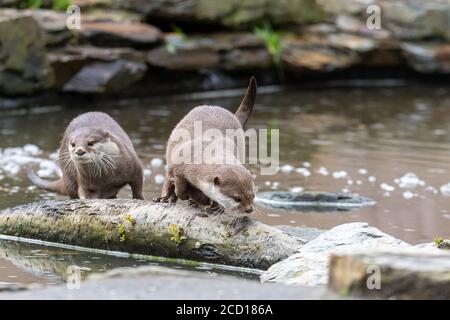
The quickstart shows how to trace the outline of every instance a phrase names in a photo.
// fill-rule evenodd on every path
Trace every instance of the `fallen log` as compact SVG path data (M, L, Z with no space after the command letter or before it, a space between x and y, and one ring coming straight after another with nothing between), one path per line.
M204 215L201 209L195 209L184 204L158 204L137 200L83 200L43 201L6 209L0 212L0 234L100 249L112 250L174 258L180 258L261 269L265 269L291 255L305 242L301 239L290 235L280 230L257 221L247 216L235 216L227 214Z

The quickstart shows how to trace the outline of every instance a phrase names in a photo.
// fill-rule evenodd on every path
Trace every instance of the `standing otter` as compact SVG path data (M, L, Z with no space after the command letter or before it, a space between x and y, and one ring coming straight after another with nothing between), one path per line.
M41 188L50 191L69 196L74 199L106 199L115 198L122 187L128 184L132 187L133 198L144 199L142 192L143 178L143 171L141 162L136 153L129 137L116 121L106 114L101 112L87 112L73 119L67 128L60 146L58 162L63 172L62 179L55 181L46 181L40 178L32 171L28 169L28 176L32 183Z
M180 121L172 132L167 143L166 160L168 166L161 196L153 200L157 202L176 202L178 198L182 200L189 200L194 204L209 205L214 208L222 207L236 213L251 213L254 209L255 188L252 176L248 170L243 166L239 155L242 155L240 146L245 148L245 135L243 129L251 114L255 100L257 84L253 76L246 93L235 115L223 108L216 106L200 106L195 108ZM192 162L188 163L176 161L175 156L186 150L195 152L197 142L204 156L201 163ZM219 133L221 137L213 139L206 137L206 132L211 129ZM211 147L217 147L226 151L222 153L208 154L207 150L211 150ZM196 128L196 123L201 123L201 137L195 136ZM180 135L183 131L191 138L180 142ZM227 130L232 130L237 133L231 140L227 135ZM231 150L228 145L232 146Z

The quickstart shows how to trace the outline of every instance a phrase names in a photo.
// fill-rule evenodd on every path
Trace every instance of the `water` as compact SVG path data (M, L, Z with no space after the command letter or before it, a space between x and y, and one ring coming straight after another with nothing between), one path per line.
M256 183L260 191L281 190L313 190L356 193L377 200L377 205L346 212L290 212L271 210L268 215L254 214L255 218L272 225L308 226L325 229L347 222L365 221L387 233L413 244L432 241L436 237L450 237L450 188L444 186L450 182L450 91L448 87L408 86L389 88L323 89L297 90L260 95L248 126L256 128L280 128L280 165L285 168L273 176L257 176ZM159 160L163 158L165 143L172 128L194 105L213 104L234 108L239 104L240 96L220 99L170 99L154 101L124 101L110 102L99 105L61 107L51 106L36 108L29 112L3 113L0 119L0 148L22 147L30 143L38 146L43 152L32 157L47 159L56 151L66 125L75 116L88 110L102 110L114 116L130 135L147 170L144 194L149 199L160 193L163 170ZM0 169L0 209L19 204L59 196L29 187L21 166L15 169L11 167ZM0 282L14 279L20 283L36 275L0 256ZM104 266L96 271L124 265L139 265L134 259L118 258L113 262L104 256L99 256ZM119 196L130 197L130 189L124 189ZM259 171L257 167L251 167L256 175ZM28 250L25 244L19 244L24 250ZM34 250L46 250L44 246ZM53 168L48 168L51 177ZM15 274L18 278L7 278Z

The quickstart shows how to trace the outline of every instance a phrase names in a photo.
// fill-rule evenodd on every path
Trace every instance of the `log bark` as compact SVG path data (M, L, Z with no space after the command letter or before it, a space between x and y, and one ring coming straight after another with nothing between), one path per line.
M87 247L175 258L180 258L261 269L265 270L271 265L284 259L291 255L305 242L301 239L287 234L278 229L264 224L246 216L239 217L227 214L210 214L205 216L203 211L181 204L158 204L137 200L82 200L42 201L0 211L0 233L8 235Z

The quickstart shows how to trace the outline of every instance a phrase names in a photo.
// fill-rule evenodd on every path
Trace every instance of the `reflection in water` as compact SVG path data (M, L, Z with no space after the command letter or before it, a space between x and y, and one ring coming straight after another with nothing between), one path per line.
M442 87L412 86L393 88L339 89L291 91L259 96L249 126L255 128L280 128L280 164L286 168L273 176L258 176L255 181L260 191L283 190L315 190L335 192L352 192L375 200L378 204L353 211L330 215L314 212L293 213L274 209L268 214L255 214L255 218L274 225L282 224L308 226L324 229L346 222L365 221L398 238L412 243L429 242L437 236L448 237L450 228L450 214L449 199L442 194L440 187L450 182L450 111L450 89ZM236 109L241 96L234 98L200 101L122 101L101 106L95 105L62 109L51 109L48 113L5 114L0 117L0 148L22 146L29 143L37 145L44 151L43 157L47 157L56 150L66 125L74 116L89 110L100 110L110 113L128 131L147 170L144 194L149 199L160 192L161 177L165 168L151 159L163 158L166 139L177 122L193 107L200 104L216 104ZM0 208L54 196L35 189L27 190L29 185L22 171L15 177L8 177L0 171ZM414 185L403 184L401 178L410 172L417 176L418 183ZM119 196L131 197L130 190L124 189ZM255 166L253 172L260 173Z
M90 250L86 248L73 249L69 246L62 245L57 247L0 239L0 282L9 283L54 285L64 283L71 274L70 267L76 266L80 270L81 280L85 279L89 274L103 272L116 268L125 267L136 267L146 265L156 265L193 270L201 270L206 272L226 274L243 278L256 279L261 271L251 269L217 265L205 263L194 263L188 260L176 259L170 259L141 255L129 255L99 250Z

